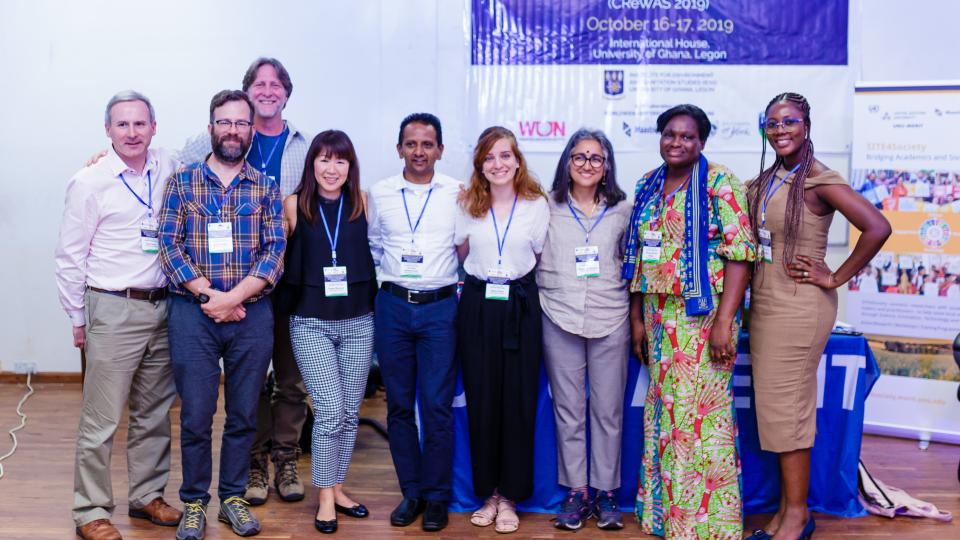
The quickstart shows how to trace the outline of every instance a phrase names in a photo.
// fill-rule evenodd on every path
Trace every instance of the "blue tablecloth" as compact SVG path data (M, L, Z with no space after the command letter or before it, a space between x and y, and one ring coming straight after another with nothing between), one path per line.
M866 515L857 498L857 469L860 450L865 400L879 374L879 369L864 337L833 334L828 343L818 369L817 435L812 455L809 506L815 511L847 517ZM748 336L741 335L733 382L741 450L745 512L749 514L774 512L779 504L779 470L776 454L760 451L754 406ZM538 403L535 450L534 495L518 505L522 511L556 513L565 491L557 483L557 460L554 417L549 387L545 373L542 368ZM643 406L648 380L646 369L633 357L630 361L624 407L620 503L625 512L633 507L637 489L643 442ZM482 501L473 496L466 405L462 385L458 379L454 408L455 431L452 512L471 511L479 507Z

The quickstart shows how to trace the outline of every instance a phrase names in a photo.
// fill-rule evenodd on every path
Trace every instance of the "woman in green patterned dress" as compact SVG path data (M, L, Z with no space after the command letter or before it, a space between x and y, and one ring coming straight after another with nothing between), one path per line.
M672 539L740 539L742 534L742 510L736 425L731 382L739 327L737 315L756 254L742 184L727 168L707 161L701 154L712 127L704 111L692 105L680 105L663 112L657 119L662 165L639 180L623 273L630 280L631 302L630 315L635 354L649 363L650 384L644 407L644 449L636 512L644 532Z

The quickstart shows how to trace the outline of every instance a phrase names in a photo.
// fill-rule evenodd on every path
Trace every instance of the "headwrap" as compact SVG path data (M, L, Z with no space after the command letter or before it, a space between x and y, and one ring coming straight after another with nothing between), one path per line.
M694 165L690 181L687 186L684 212L685 224L684 252L686 267L683 271L683 295L685 299L685 307L687 316L700 316L708 314L713 308L708 268L708 218L709 198L707 190L708 161L702 154ZM641 213L660 192L668 170L665 162L643 182L638 181L622 271L622 279L632 280L638 265L637 249Z

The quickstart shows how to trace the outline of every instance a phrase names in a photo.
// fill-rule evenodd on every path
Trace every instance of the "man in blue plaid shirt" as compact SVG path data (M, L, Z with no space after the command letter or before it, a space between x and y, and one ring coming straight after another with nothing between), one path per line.
M273 342L273 313L266 294L275 286L282 272L282 256L285 246L279 186L244 161L252 139L254 107L246 92L226 89L213 97L210 108L210 130L213 152L204 160L179 170L166 186L159 222L161 268L170 280L169 333L174 380L181 399L181 444L183 481L179 493L185 509L176 535L179 540L203 539L212 472L211 430L219 393L220 357L225 375L226 418L221 446L218 494L220 501L218 519L229 524L235 533L244 537L258 533L261 527L243 498L249 466L249 454L256 432L256 409L260 388L270 360Z

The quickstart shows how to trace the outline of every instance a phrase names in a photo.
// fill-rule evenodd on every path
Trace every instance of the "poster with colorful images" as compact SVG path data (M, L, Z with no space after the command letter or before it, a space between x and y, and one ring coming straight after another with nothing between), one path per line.
M884 213L894 230L879 254L848 283L847 321L868 335L882 374L867 403L866 424L874 432L901 434L905 431L942 440L960 442L960 409L956 397L960 374L952 354L952 342L960 331L960 151L955 138L960 129L960 82L902 83L857 85L854 100L854 134L851 161L851 186ZM850 241L854 246L860 232L851 226Z
M814 104L819 118L831 118L830 127L814 128L819 152L849 152L850 90L853 86L848 69L848 4L847 0L746 2L741 0L585 0L559 2L552 0L471 0L469 28L471 64L468 80L468 132L477 133L489 125L504 125L516 133L526 151L558 152L578 127L603 129L618 151L657 152L656 116L674 104L693 103L706 111L714 127L707 151L759 152L761 145L757 123L769 99L786 90L801 92Z

